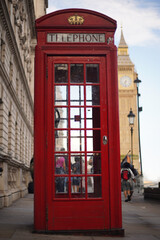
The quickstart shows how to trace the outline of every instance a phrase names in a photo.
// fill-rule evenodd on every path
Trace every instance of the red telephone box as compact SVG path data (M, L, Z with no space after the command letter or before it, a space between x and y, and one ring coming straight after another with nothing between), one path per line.
M69 9L65 10L57 11L39 18L36 22L37 37L38 41L36 48L35 89L35 147L34 152L35 180L35 231L72 232L80 232L84 231L90 233L96 232L103 233L113 233L123 234L121 208L120 163L119 132L118 95L117 70L117 50L114 44L114 35L116 28L116 21L104 15L97 12L81 9Z

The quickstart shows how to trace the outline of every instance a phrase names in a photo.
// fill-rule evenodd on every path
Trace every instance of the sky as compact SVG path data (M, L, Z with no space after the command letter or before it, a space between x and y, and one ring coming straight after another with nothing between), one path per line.
M96 11L104 14L116 20L117 22L117 28L115 36L115 44L118 46L120 39L121 26L123 26L123 31L125 40L129 48L129 53L131 60L135 65L135 68L138 74L139 79L142 81L139 87L140 97L140 104L143 108L143 110L140 114L140 129L142 160L143 174L145 180L156 181L160 181L160 0L86 0L79 1L75 0L48 0L49 7L48 5L47 13L49 13L58 10L70 8L82 8Z

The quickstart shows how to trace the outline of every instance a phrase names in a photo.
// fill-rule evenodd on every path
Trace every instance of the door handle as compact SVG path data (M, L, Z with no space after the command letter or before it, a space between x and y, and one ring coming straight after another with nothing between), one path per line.
M103 144L106 145L108 141L107 135L106 137L104 134L103 139Z

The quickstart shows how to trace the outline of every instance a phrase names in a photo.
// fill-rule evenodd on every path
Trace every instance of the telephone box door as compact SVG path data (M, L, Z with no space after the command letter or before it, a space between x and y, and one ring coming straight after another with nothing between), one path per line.
M46 153L47 199L46 205L48 218L47 226L48 230L106 229L110 229L109 210L108 149L107 140L107 107L106 74L106 60L102 57L56 57L48 56L48 79L46 83L45 99L46 113L47 151Z

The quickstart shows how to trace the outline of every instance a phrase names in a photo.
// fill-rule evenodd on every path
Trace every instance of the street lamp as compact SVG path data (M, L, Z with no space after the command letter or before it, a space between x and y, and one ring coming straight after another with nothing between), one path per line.
M143 111L142 110L142 107L139 107L139 99L140 95L139 90L139 83L141 83L141 80L138 79L138 76L135 81L134 79L134 83L136 83L137 87L137 101L138 115L138 128L139 142L139 152L140 164L141 176L143 176L142 166L142 162L141 149L140 133L140 121L139 112Z
M131 107L129 114L126 116L128 116L129 124L130 128L131 127L130 131L131 129L131 164L133 164L133 129L134 123L135 115L132 110L132 109Z

